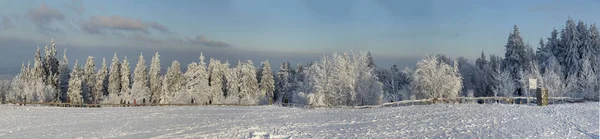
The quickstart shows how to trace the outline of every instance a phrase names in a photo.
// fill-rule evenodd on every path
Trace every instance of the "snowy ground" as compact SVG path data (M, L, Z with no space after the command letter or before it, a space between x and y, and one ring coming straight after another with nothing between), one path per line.
M363 109L314 109L284 108L272 106L248 107L146 107L124 108L68 108L46 107L14 107L10 105L0 105L0 138L247 138L251 136L263 135L272 138L422 138L561 138L569 137L586 138L599 138L599 102L588 102L586 103L552 105L544 107L521 105L491 104L476 104L412 106L389 108Z

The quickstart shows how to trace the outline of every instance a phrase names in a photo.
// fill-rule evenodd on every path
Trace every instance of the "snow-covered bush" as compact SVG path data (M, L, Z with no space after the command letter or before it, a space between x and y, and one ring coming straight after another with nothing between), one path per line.
M310 92L307 96L309 105L318 106L324 106L328 107L344 105L368 105L381 104L383 95L382 90L382 84L378 79L375 74L373 67L370 67L368 63L369 60L368 53L364 52L360 52L358 53L353 53L352 57L348 53L342 54L334 53L332 57L325 56L319 61L313 63L306 73L307 77L302 90Z
M461 77L458 72L456 61L454 67L451 66L439 60L438 56L434 55L427 55L423 60L419 61L415 70L413 73L413 78L412 85L417 97L420 98L453 98L458 97L459 92L462 88L462 81Z

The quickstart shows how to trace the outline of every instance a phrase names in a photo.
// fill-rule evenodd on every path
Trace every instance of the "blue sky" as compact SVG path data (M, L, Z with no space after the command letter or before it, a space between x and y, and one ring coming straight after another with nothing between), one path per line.
M60 44L92 51L96 48L162 49L189 51L200 51L221 52L224 56L250 51L258 56L245 56L251 59L267 59L265 55L278 54L283 58L293 59L295 55L322 55L323 53L365 50L371 51L376 56L389 61L409 57L421 57L429 53L444 53L451 56L463 56L470 58L478 57L482 50L491 53L503 55L506 39L514 24L518 25L525 40L536 47L540 37L547 38L554 27L560 30L569 16L576 20L583 20L587 23L599 22L600 12L596 7L600 7L600 1L590 0L515 0L493 1L468 0L276 0L84 0L6 0L0 2L0 42L29 41L33 44L43 46L53 37ZM29 51L34 50L34 47L27 47Z

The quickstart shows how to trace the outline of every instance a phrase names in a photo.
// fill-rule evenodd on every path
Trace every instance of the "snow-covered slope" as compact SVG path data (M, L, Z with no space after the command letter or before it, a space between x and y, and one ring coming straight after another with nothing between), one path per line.
M563 138L567 137L590 138L598 138L599 132L599 102L589 102L588 103L552 105L543 107L527 105L484 104L437 105L366 109L312 109L286 108L270 106L248 107L219 107L215 106L199 107L154 107L108 108L86 108L28 107L16 107L9 105L0 105L0 138L186 138L248 138L257 136L275 138L412 138Z

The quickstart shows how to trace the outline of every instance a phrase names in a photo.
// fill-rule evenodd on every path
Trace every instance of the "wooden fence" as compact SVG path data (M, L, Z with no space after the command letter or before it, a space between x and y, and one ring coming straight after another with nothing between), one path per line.
M390 107L406 106L417 105L426 105L446 103L472 103L487 104L491 103L514 104L524 104L535 103L536 99L535 97L460 97L456 98L443 98L429 99L411 100L407 100L395 102L384 103L380 105L360 106L340 106L336 108L343 108L360 109L367 108ZM1 104L29 105L38 106L74 107L96 108L105 107L137 107L160 106L260 106L258 105L229 104L147 104L149 103L143 104L83 104L61 103L52 103L30 102L20 102L0 101ZM578 103L585 102L585 99L580 98L562 97L549 97L549 104L574 103ZM278 105L290 107L318 108L322 107L316 106L310 106L294 104L278 104Z

